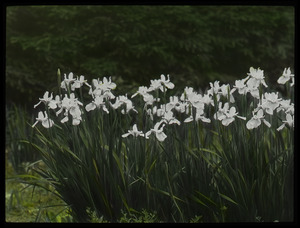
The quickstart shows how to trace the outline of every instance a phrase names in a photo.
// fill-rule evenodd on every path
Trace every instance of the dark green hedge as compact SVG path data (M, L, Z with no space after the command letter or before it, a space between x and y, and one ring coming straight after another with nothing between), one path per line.
M259 67L270 73L267 78L268 82L274 82L281 73L284 67L294 67L294 8L287 6L142 6L7 6L6 43L6 102L26 103L32 105L37 102L45 90L54 90L57 85L56 73L58 68L67 73L71 71L76 74L83 74L89 79L97 77L112 76L119 86L118 91L123 92L129 92L139 84L149 85L149 79L158 78L161 73L170 74L173 81L178 88L188 85L196 87L206 87L209 81L217 79L226 82L230 82L237 78L243 78L248 71L250 66Z

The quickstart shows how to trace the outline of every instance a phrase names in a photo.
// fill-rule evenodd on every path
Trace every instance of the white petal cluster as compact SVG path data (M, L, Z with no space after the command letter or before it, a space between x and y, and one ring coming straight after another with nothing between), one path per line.
M279 128L278 126L277 131L279 131L283 129L286 125L287 124L288 126L293 128L294 126L294 115L292 115L288 113L287 115L286 113L286 120L282 121L283 123Z
M53 100L53 96L52 92L50 96L49 97L49 93L50 92L46 91L43 96L43 98L39 98L40 101L35 105L34 104L34 108L35 108L42 102L51 109L55 109L57 106L56 101Z
M235 107L231 107L229 110L229 104L228 102L224 104L223 109L222 106L222 102L220 102L218 111L214 114L214 118L219 120L220 121L221 121L224 126L227 126L235 120L235 117L237 117L241 119L246 120L246 118L237 115L236 109Z
M257 112L253 111L253 115L251 119L247 122L246 127L250 130L256 128L261 125L261 121L263 121L266 126L271 127L271 125L268 121L264 119L265 115L264 117L263 109L259 109Z
M124 138L129 136L130 135L135 136L133 137L137 137L139 136L144 137L144 133L143 135L142 131L138 131L136 123L135 125L134 123L133 128L132 130L128 130L128 133L123 134L122 137Z
M165 75L162 74L160 79L157 79L151 80L151 84L148 90L150 91L154 91L158 89L159 89L163 92L167 90L168 89L173 89L175 87L173 83L171 81L170 83L169 75L167 75L167 81Z
M294 86L294 74L291 73L290 66L289 68L285 68L281 77L277 80L278 84L284 84L290 80L292 80L292 83L290 85L291 87Z
M36 127L34 126L39 122L41 122L43 126L43 127L48 128L52 127L53 123L54 124L53 120L49 119L48 115L47 114L45 110L43 115L43 113L41 110L38 114L38 118L37 116L36 121L32 126L32 127Z
M112 108L115 109L121 108L121 112L122 114L126 114L130 111L132 110L136 112L137 112L136 108L135 110L133 104L131 100L127 98L127 94L126 96L122 95L121 95L117 97L116 100L114 104L110 103Z
M64 117L61 121L61 123L64 123L68 121L69 119L69 113L72 117L72 124L75 125L79 125L82 119L81 116L82 113L79 106L80 106L84 105L76 98L74 93L71 93L69 97L68 96L66 93L65 96L62 100L59 106L60 106L60 108L56 113L57 116L61 113L63 112Z
M154 128L149 130L146 134L146 138L150 138L148 137L153 133L154 133L158 141L159 140L161 142L165 140L167 137L167 135L163 132L164 126L165 128L165 123L162 122L164 121L159 121L161 122L157 122L154 126Z
M265 81L263 70L250 68L246 78L240 80L236 80L233 86L226 84L221 84L219 80L209 84L210 88L204 93L198 93L191 87L185 87L183 93L177 96L176 95L166 98L167 90L173 89L175 86L170 80L170 76L161 75L159 79L150 80L150 86L140 86L136 92L129 98L125 95L120 95L115 97L112 91L116 88L116 84L109 78L103 77L103 79L93 79L90 86L82 75L75 78L72 72L67 75L65 75L60 87L68 93L63 95L56 95L53 100L53 94L46 91L34 108L43 103L48 111L39 112L33 127L40 121L45 128L53 127L54 121L47 116L54 111L57 117L61 117L60 122L64 123L68 122L71 116L72 125L80 125L84 111L89 112L96 110L100 110L107 114L111 111L119 111L124 115L132 112L137 115L139 114L134 105L134 99L138 96L142 96L144 103L144 108L142 109L153 125L151 129L146 129L145 132L139 131L136 124L126 133L122 134L123 139L129 136L139 137L140 136L149 139L150 135L154 135L158 141L164 141L167 137L164 131L169 125L182 126L182 123L187 124L194 121L199 121L209 124L213 120L220 121L222 125L227 127L231 124L238 118L246 121L246 128L250 130L260 127L262 121L267 127L271 127L270 120L274 115L279 116L282 123L275 122L278 132L285 127L294 128L294 105L290 99L283 99L278 92L267 92L263 93L263 89L268 87ZM257 107L246 106L254 108L251 111L252 115L246 117L238 115L238 106L235 96L242 96L247 99L253 100ZM91 101L84 106L76 96L76 89L80 88L85 84L88 88L88 93L91 97ZM282 75L278 80L278 84L283 84L290 80L294 83L294 74L292 74L290 68L285 68ZM208 113L209 110L214 110L213 113ZM158 97L163 93L164 98Z

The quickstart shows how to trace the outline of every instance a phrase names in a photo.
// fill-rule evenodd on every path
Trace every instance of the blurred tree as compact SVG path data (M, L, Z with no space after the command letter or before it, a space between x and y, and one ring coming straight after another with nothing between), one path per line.
M122 93L129 92L137 88L138 84L148 85L150 79L157 78L162 74L170 74L172 80L179 89L185 86L202 87L207 86L209 81L217 79L224 82L229 82L235 79L244 77L250 66L259 67L270 73L267 81L274 82L280 75L284 67L294 66L294 8L285 6L134 6L90 6L13 6L7 7L6 46L6 88L7 102L26 103L32 107L43 94L45 90L54 91L57 85L56 73L58 68L65 73L83 74L89 79L97 77L112 76L114 81L119 85L118 91Z

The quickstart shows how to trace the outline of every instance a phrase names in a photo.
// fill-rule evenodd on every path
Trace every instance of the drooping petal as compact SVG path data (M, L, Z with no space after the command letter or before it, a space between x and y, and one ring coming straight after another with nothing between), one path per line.
M46 119L42 121L42 125L46 128L48 128L52 127L54 122L50 119Z
M56 112L56 116L58 116L63 110L63 108L62 108Z
M176 86L171 82L166 82L165 85L168 89L172 89Z
M246 117L238 116L237 114L237 117L243 120L246 120Z
M227 118L222 120L222 124L225 126L227 126L234 121L234 120L233 116L232 118Z
M268 107L265 108L266 113L270 114L268 115L273 115L273 109Z
M264 119L263 120L264 124L270 128L271 126L271 124L267 121Z
M229 115L232 116L234 116L236 113L236 108L235 107L231 107L229 111Z
M63 123L67 122L69 118L68 118L67 114L61 121L61 123Z
M263 118L264 116L263 115L263 111L261 108L257 113L257 115L256 113L257 118Z
M293 127L294 123L294 119L293 119L292 115L288 114L286 116L286 124L287 122L289 126L292 127Z
M96 106L93 102L88 104L87 104L85 108L87 112L88 112L95 109L96 107Z
M50 109L56 109L57 106L55 101L51 100L48 105Z
M171 119L169 122L169 124L175 124L180 125L181 124L180 121L174 118L175 119Z
M211 120L210 119L203 116L200 116L201 121L208 123L211 123Z
M79 118L81 116L81 112L78 106L74 106L72 107L71 107L70 111L69 111L73 118Z
M80 124L80 119L78 118L73 118L72 122L73 126L74 124L75 126Z
M107 107L103 105L102 108L108 115L109 113L109 112L107 108L105 108Z
M34 104L34 108L36 108L41 102L40 100L35 106Z
M44 117L44 115L42 111L41 110L38 114L38 119L42 120L43 119L47 116Z
M167 137L167 135L162 131L158 131L160 132L156 132L156 137L160 142L164 141Z
M152 132L154 132L152 129L147 132L146 133L146 138L150 138L148 137L150 136Z
M285 123L283 123L279 128L278 126L277 131L281 131L285 126Z
M256 128L261 124L261 120L259 119L255 119L253 118L249 120L246 124L247 129L252 130L250 129Z
M186 123L193 121L193 116L192 115L190 116L183 121Z
M121 136L124 138L125 138L129 136L130 134L131 133L126 133Z

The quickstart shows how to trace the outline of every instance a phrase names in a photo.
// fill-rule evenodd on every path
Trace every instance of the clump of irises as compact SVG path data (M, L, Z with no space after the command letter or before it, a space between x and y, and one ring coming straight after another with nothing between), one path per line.
M168 101L158 96L159 92L165 95L167 91L175 88L175 86L170 80L170 76L161 75L159 79L150 80L150 86L140 86L136 92L130 97L126 95L115 96L112 91L118 86L110 78L97 79L93 79L90 85L83 75L75 78L73 73L65 74L60 86L60 88L67 93L55 96L46 91L40 101L33 107L35 108L42 103L44 103L47 111L40 111L36 120L32 127L34 127L40 122L44 128L50 128L55 124L50 116L50 112L54 112L57 117L60 117L60 122L65 123L71 121L73 125L78 125L82 122L83 108L87 113L100 108L109 116L109 106L115 110L120 109L122 114L125 115L131 112L139 114L134 104L134 100L136 96L141 96L144 102L143 108L150 119L157 121L153 128L149 129L145 132L138 130L137 122L121 137L144 137L147 139L154 134L158 141L163 141L168 137L164 132L164 126L175 124L177 125L186 124L193 121L201 121L209 124L213 120L220 121L222 125L228 126L238 118L244 120L247 129L251 130L258 127L263 123L270 128L272 124L267 120L266 116L272 116L276 113L282 113L281 124L276 130L279 131L286 127L294 128L294 103L289 99L283 99L278 92L263 92L263 88L267 88L268 86L265 80L264 71L259 68L257 69L250 67L249 72L245 78L240 80L236 80L234 85L226 84L220 85L219 80L209 84L210 88L204 93L199 93L191 87L186 87L180 96L170 96ZM252 97L256 105L252 110L251 115L245 116L239 115L238 106L234 104L237 96ZM281 85L287 84L290 88L294 86L294 75L289 68L285 68L282 74L277 81ZM75 91L84 86L88 87L89 93L91 98L89 103L83 104L75 94ZM209 106L213 107L214 113L210 114L205 112ZM183 121L178 120L176 117L179 113L185 116Z

